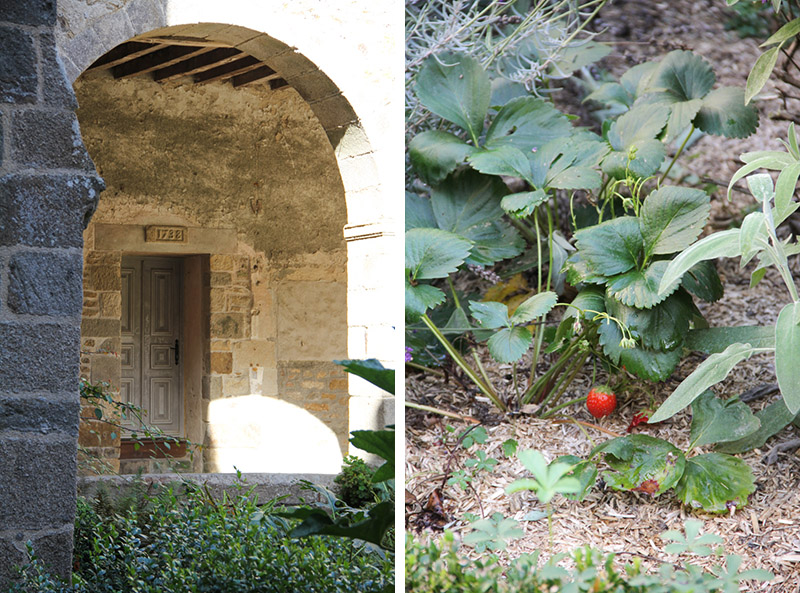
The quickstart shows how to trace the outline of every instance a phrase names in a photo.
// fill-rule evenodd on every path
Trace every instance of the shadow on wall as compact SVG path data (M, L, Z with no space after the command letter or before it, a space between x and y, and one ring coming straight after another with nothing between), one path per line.
M260 395L246 395L215 400L209 403L205 458L205 467L207 472L229 473L237 470L254 473L324 473L335 474L340 471L342 462L339 442L335 433L311 413L286 401Z

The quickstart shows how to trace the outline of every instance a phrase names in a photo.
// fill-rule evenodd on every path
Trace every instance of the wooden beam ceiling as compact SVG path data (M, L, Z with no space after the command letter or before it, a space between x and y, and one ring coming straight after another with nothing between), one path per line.
M288 85L280 75L259 60L233 47L192 39L161 37L127 42L112 49L93 63L87 70L110 70L115 79L127 78L137 76L147 76L158 82L190 77L193 84L224 83L231 82L235 88L266 82L272 90Z

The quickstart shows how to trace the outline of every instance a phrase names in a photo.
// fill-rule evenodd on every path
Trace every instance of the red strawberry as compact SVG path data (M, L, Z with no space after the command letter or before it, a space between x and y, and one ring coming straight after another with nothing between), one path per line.
M634 414L630 424L627 430L628 433L632 432L633 429L640 424L648 422L650 412L647 410L642 411Z
M616 408L616 397L609 387L604 385L600 385L591 389L587 397L586 403L589 413L596 418L601 418L610 414Z

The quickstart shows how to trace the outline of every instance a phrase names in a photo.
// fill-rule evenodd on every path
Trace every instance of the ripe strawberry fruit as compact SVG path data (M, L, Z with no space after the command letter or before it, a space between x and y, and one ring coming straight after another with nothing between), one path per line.
M601 418L610 414L616 408L616 397L609 387L604 385L600 385L592 388L587 397L586 403L589 413L596 418Z

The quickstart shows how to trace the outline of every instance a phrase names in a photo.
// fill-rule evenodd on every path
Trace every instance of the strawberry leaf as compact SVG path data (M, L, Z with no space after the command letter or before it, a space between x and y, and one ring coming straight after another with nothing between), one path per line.
M645 492L655 497L676 485L684 471L686 461L683 453L667 441L646 435L636 434L614 439L627 441L632 446L632 453L628 459L618 457L611 451L605 450L605 461L614 471L604 473L603 478L610 487L617 490L632 490Z
M749 496L755 489L752 473L748 465L740 459L721 453L708 453L691 458L686 463L685 470L676 488L676 494L683 504L696 508L701 508L707 512L727 512L732 504L739 508L745 505Z

